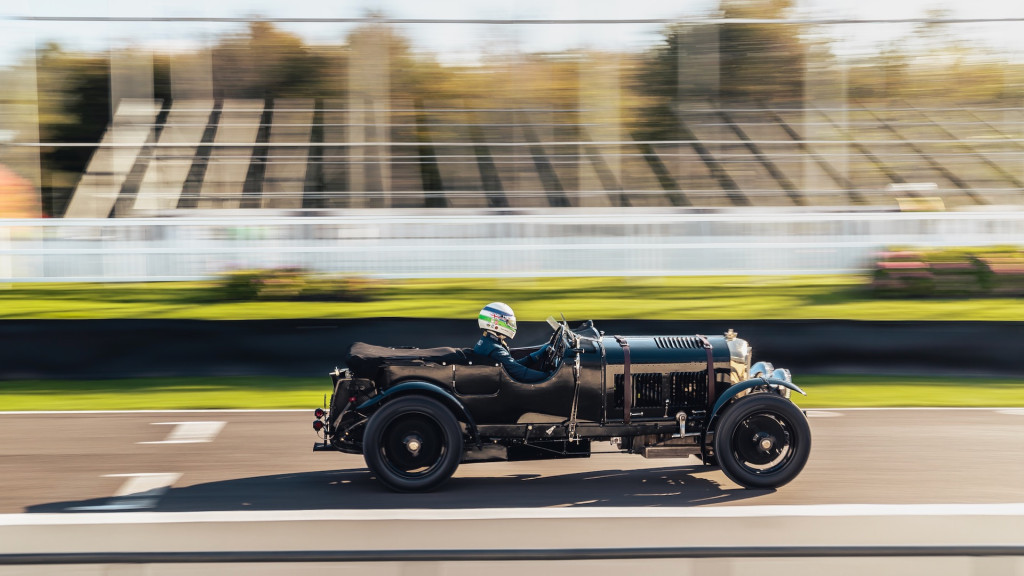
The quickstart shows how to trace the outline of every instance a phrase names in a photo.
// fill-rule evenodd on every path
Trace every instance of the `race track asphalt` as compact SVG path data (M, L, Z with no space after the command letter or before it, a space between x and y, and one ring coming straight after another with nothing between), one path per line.
M360 456L313 452L312 411L252 412L235 411L0 414L0 555L151 551L282 550L387 550L502 549L688 546L1024 546L1024 409L809 410L814 445L809 463L797 480L777 490L747 490L729 482L720 470L704 467L693 460L647 459L615 453L596 454L589 459L464 464L443 488L430 494L394 494L374 481ZM912 571L935 565L931 573L986 573L994 565L1003 573L1024 573L1024 560L1018 557L996 566L994 560L934 559L914 562ZM794 572L780 559L778 573L822 573L823 565ZM732 559L727 573L746 569L751 560ZM456 562L444 574L468 571L473 562ZM683 573L701 573L702 560L691 559ZM838 566L877 572L873 565L846 562ZM0 574L32 573L27 566L11 566ZM575 573L595 573L583 559ZM175 573L167 564L146 574ZM906 560L891 559L880 566L893 568ZM207 572L221 573L215 564Z
M166 474L174 483L145 510L182 511L348 509L444 509L575 506L631 507L851 504L996 503L1024 501L1024 409L891 409L883 410L810 410L813 444L811 457L800 477L776 491L743 489L730 482L720 470L704 467L694 459L650 459L617 453L597 454L588 459L463 464L452 479L434 494L397 494L387 491L370 476L361 456L310 451L315 440L311 411L251 412L234 411L0 414L0 479L0 513L63 513L75 508L109 505L131 476ZM596 450L610 450L607 443L595 443Z

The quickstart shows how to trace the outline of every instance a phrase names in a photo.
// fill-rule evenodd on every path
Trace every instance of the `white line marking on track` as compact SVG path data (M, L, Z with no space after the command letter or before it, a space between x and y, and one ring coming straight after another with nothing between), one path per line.
M43 513L39 514L0 514L0 526L189 523L232 522L298 522L321 521L434 520L575 519L600 518L675 518L832 517L917 517L921 516L964 517L968 516L987 517L1024 516L1024 503L1000 503L996 504L866 504L729 506L656 508L652 507L512 508L484 509L434 509L320 510L163 512L79 514Z
M181 473L137 473L133 474L108 474L103 477L120 478L128 478L120 487L106 504L90 506L72 507L67 510L88 511L110 511L147 509L155 507L161 496L181 477Z
M1004 409L997 411L1001 414L1009 415L1024 416L1024 409Z
M823 417L827 418L830 417L838 417L842 416L842 413L836 411L814 410L808 410L804 412L808 418Z
M137 444L174 444L211 442L226 425L226 421L194 421L190 422L163 422L153 423L153 425L171 425L175 426L168 435L166 439L161 441L151 441L137 442Z

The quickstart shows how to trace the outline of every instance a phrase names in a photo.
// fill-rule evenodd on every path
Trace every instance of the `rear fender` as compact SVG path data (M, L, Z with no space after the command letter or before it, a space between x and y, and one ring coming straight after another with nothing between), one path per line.
M386 389L355 408L356 411L373 410L384 402L393 398L415 394L420 394L435 398L452 410L456 417L465 422L469 433L479 447L480 441L475 422L470 413L458 399L446 390L433 383L418 381L407 381Z

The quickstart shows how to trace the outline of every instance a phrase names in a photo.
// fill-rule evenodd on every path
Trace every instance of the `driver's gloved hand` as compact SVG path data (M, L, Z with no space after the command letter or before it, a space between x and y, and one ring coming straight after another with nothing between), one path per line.
M547 351L550 345L546 344L536 351L519 360L519 363L532 368L539 369L542 365Z
M529 361L533 363L537 362L543 359L550 345L546 344L540 348L536 351L528 355Z

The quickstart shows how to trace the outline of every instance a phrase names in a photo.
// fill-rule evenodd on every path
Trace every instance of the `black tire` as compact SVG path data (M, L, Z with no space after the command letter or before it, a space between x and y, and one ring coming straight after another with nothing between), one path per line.
M801 472L809 456L811 445L810 428L804 415L799 408L786 398L768 393L756 393L738 399L726 409L715 429L713 446L715 455L725 475L736 483L748 488L777 488L791 481Z
M401 492L420 492L435 489L453 475L463 457L463 437L459 422L448 408L436 400L422 396L407 396L390 401L370 418L364 435L363 452L367 466L384 485L393 490Z

